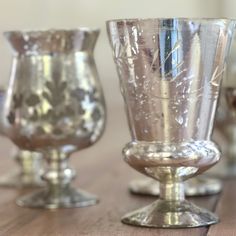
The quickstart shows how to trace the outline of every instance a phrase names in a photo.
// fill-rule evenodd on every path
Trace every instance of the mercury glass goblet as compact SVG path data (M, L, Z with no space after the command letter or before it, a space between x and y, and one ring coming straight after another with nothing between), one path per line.
M216 145L211 140L212 129L222 74L224 70L225 58L228 53L234 27L234 21L223 19L199 19L172 18L168 19L139 19L113 20L106 22L111 45L114 53L114 60L116 64L126 108L132 140L123 150L126 162L140 172L159 181L160 185L160 199L150 205L125 215L121 222L137 226L170 228L197 227L217 223L219 219L216 215L185 200L184 187L183 181L204 172L218 161L220 157L220 153Z
M48 167L42 178L47 182L47 188L37 192L22 197L17 200L17 204L21 206L47 208L76 207L82 207L94 204L98 201L96 197L81 190L78 190L71 186L71 182L75 175L75 171L68 167L68 158L72 153L92 145L98 140L104 130L105 118L105 105L101 85L100 85L93 55L93 51L99 32L98 30L91 30L87 28L81 28L74 30L55 30L24 32L18 31L6 32L5 35L13 51L14 56L9 84L4 109L4 127L6 135L21 149L40 152L48 163Z
M236 140L236 133L235 110L235 93L236 83L235 79L236 75L236 37L234 37L232 41L232 46L228 58L225 76L226 77L223 84L223 88L221 90L218 109L217 109L215 125L214 124L213 140L221 146L223 157L219 163L215 167L210 170L208 174L214 176L225 178L231 178L236 177L236 150L235 146Z
M14 150L14 152L12 152L14 160L17 162L18 166L19 166L17 171L13 171L6 175L0 177L0 186L3 187L25 188L28 187L39 187L43 186L43 183L40 177L42 170L43 165L42 164L42 155L39 153L20 150L18 149L19 150ZM0 134L4 136L2 121L2 114L3 106L5 99L5 89L0 89L0 120L1 118L0 125Z
M40 177L43 171L42 154L35 152L34 152L23 150L17 149L19 150L14 150L13 157L19 166L17 171L13 171L12 173L0 177L0 187L24 188L43 187L44 183Z
M219 105L216 115L216 119L213 136L214 140L219 144L222 149L223 157L219 163L219 164L214 167L208 174L211 175L218 176L224 178L231 178L236 177L236 149L235 145L236 141L236 111L235 113L236 105L236 87L226 87L221 89L221 93Z

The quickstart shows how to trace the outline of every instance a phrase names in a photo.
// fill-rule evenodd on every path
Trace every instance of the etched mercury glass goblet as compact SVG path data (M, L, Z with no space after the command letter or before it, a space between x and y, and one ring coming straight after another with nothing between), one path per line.
M11 75L4 108L4 127L6 135L17 145L22 149L41 152L48 163L48 170L43 174L43 178L47 183L47 188L43 190L22 197L17 200L17 204L21 206L48 208L73 207L81 207L95 204L98 201L96 197L81 190L77 190L71 186L71 182L75 175L75 171L68 167L68 157L74 152L90 146L96 142L104 130L105 118L105 105L101 85L100 85L93 55L93 51L99 31L85 28L81 28L74 30L56 30L25 32L15 31L4 33L14 53Z
M234 22L226 19L190 19L173 18L169 19L143 19L113 20L106 22L111 45L114 53L114 60L116 64L126 108L132 140L123 150L126 162L140 172L159 181L160 185L160 199L145 207L125 215L122 219L123 223L140 226L172 228L205 226L218 222L218 217L205 209L198 207L185 199L183 182L187 179L200 174L216 163L220 157L220 153L217 147L211 140L211 136L221 79L224 68L225 58L228 52L234 26Z
M40 175L42 171L43 164L42 163L42 155L39 153L26 151L17 149L19 150L15 150L12 153L14 159L17 163L19 167L17 171L13 171L8 174L5 175L0 177L0 186L3 187L26 188L29 187L39 187L43 186L43 183L40 177ZM2 121L2 112L5 99L5 93L6 95L5 89L0 89L0 120L1 118L0 125L0 134L4 136Z

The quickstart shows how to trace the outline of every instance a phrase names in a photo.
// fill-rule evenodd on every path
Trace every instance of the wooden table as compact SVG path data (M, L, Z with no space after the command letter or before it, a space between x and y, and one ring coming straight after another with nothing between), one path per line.
M21 190L2 188L0 195L0 235L8 236L75 236L79 235L100 236L143 236L154 235L193 236L198 235L227 236L236 235L236 180L225 181L224 190L222 194L209 197L192 198L191 200L200 206L205 207L217 213L221 219L221 223L210 227L206 227L191 229L180 229L176 230L158 229L152 229L128 226L121 223L120 219L125 213L143 206L155 200L156 199L151 197L133 196L128 192L127 186L130 180L141 176L126 164L122 159L121 150L125 143L130 140L122 105L114 105L109 108L109 112L107 128L104 135L100 141L92 147L77 153L71 159L71 164L77 171L77 178L73 184L99 196L100 200L99 204L91 207L70 209L48 210L30 209L18 207L15 203L15 199L19 196L28 192ZM12 145L7 139L0 138L1 158L0 174L3 175L10 172L17 165L9 158Z

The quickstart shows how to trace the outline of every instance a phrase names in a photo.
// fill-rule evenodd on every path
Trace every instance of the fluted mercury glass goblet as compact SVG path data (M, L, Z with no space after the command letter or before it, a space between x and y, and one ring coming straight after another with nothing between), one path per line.
M73 207L82 207L97 203L96 197L81 190L78 190L71 186L71 182L75 175L75 171L68 167L68 158L72 153L92 145L98 140L104 130L105 118L105 107L103 95L93 56L93 51L99 31L86 28L80 28L75 30L55 30L24 32L18 31L6 32L5 35L13 51L14 55L11 74L4 109L4 126L6 135L17 145L21 148L27 150L41 152L48 163L48 170L43 174L43 178L47 183L47 188L43 190L22 197L17 200L17 204L21 206L48 208Z
M132 140L123 150L126 162L140 172L159 181L160 185L160 199L145 207L125 215L122 219L123 223L141 226L172 228L205 226L218 222L218 217L205 209L198 207L185 199L183 181L204 172L218 161L220 157L220 153L217 147L211 140L211 136L221 79L224 68L225 58L228 52L234 26L234 22L226 19L191 19L172 18L168 19L141 19L113 20L106 22L111 45L114 53L114 60L116 64L126 108Z
M5 175L0 177L0 186L3 187L24 188L31 187L41 187L43 186L43 182L40 177L43 167L42 160L42 156L40 153L25 151L27 150L21 150L17 149L19 150L14 150L12 153L14 160L17 162L18 166L18 170L16 171L9 171L9 173ZM6 92L5 89L0 89L0 134L4 136L2 121L2 112L5 99Z

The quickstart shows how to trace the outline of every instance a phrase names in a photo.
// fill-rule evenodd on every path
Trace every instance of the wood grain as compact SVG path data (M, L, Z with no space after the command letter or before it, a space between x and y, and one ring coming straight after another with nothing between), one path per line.
M139 208L152 202L156 198L135 196L128 193L127 186L130 180L141 176L123 161L121 155L121 150L124 144L130 140L122 107L120 106L116 107L112 106L109 113L107 129L103 137L97 144L92 147L77 153L71 159L71 164L77 171L78 175L74 185L99 196L101 201L98 205L84 208L51 210L43 210L22 208L15 205L14 200L20 195L27 192L14 189L1 189L0 204L0 236L75 236L79 235L100 236L134 236L153 235L190 236L207 235L207 227L192 229L169 230L165 229L152 229L128 226L121 223L120 220L121 216L130 211ZM3 154L9 155L11 147L10 143L4 139L0 139L0 152L2 159L0 170L1 175L12 170L14 164L12 160L8 160ZM218 200L218 195L210 197L203 197L191 199L198 205L213 210ZM226 194L235 182L226 185ZM223 199L232 201L233 197L223 195ZM227 218L227 208L224 213L220 212L221 216ZM231 213L234 217L231 222L236 222L235 214ZM212 232L216 232L218 226L215 226ZM211 229L208 235L219 235L221 234L210 233ZM236 224L231 227L231 229L236 229ZM233 196L236 197L236 190ZM222 223L226 220L222 219ZM235 205L231 211L235 208Z
M221 235L230 236L235 236L236 234L236 206L235 202L236 198L236 180L226 180L224 184L224 190L216 208L216 212L219 216L221 220L222 221L218 224L213 226L209 229L208 235L215 236L223 236Z

